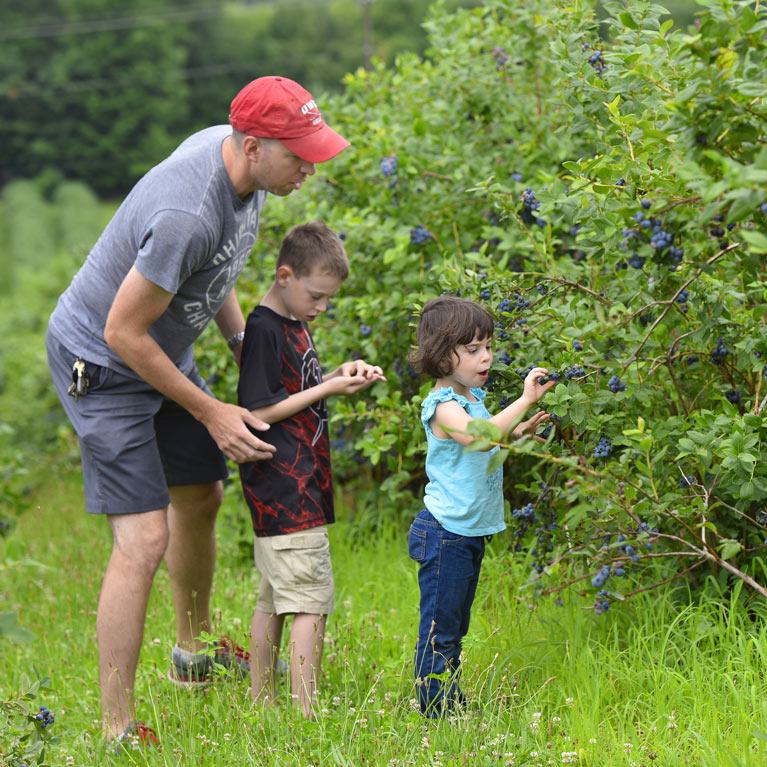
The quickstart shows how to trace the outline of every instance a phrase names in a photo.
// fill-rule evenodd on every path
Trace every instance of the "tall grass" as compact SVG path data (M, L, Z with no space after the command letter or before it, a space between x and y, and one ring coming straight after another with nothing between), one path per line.
M415 565L407 559L404 532L390 529L361 542L351 538L346 522L331 528L337 591L336 612L329 621L321 688L322 714L316 722L304 722L291 707L286 686L278 706L266 710L250 704L245 683L223 678L204 694L184 694L165 681L173 626L169 585L164 569L158 575L150 604L137 686L139 714L157 727L163 747L155 753L127 755L125 763L160 765L554 765L576 763L596 766L689 765L758 767L767 763L767 685L763 679L767 650L763 605L750 614L738 605L737 594L700 604L688 603L677 593L648 592L599 617L579 600L533 602L525 595L526 564L507 555L502 534L489 546L465 650L463 686L471 702L467 713L440 723L425 723L415 709L411 669L418 596ZM25 673L51 676L54 687L43 703L56 712L55 728L62 742L52 752L51 765L90 765L107 763L98 728L99 704L94 618L99 584L110 548L105 520L84 515L76 463L62 461L43 474L16 531L0 551L0 563L12 555L3 572L0 610L13 610L38 637L29 645L0 644L0 698L11 695ZM256 583L252 567L242 563L236 530L246 511L233 485L222 510L214 600L217 627L243 643L255 603ZM71 455L73 445L63 440L60 452ZM27 559L41 563L12 566Z

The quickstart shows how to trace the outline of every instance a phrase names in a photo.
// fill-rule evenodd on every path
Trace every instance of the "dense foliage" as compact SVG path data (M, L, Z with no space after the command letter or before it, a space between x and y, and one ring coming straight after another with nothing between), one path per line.
M492 412L521 391L521 378L532 365L546 365L560 382L543 403L559 420L544 432L546 446L530 441L511 445L506 468L512 547L530 559L533 586L549 591L574 581L601 611L649 581L714 572L724 586L735 577L765 595L760 557L765 541L767 471L762 456L767 338L763 281L767 236L767 77L764 10L748 2L705 0L696 31L676 32L661 7L645 1L606 4L609 33L604 43L589 2L490 0L479 10L450 13L436 9L428 23L432 44L428 59L401 57L397 67L348 76L346 92L329 115L354 146L320 171L322 179L284 204L269 203L258 252L271 254L253 273L254 291L242 296L246 308L257 300L283 227L309 217L322 216L345 235L353 273L316 333L328 363L359 355L383 365L390 379L364 399L335 401L333 426L339 484L358 501L360 525L396 518L404 524L418 508L424 477L419 402L431 383L417 380L406 363L414 314L426 298L447 291L482 300L498 319L490 402Z
M101 195L124 195L140 176L169 153L186 135L208 125L226 122L230 101L239 88L260 75L281 74L298 80L318 96L326 90L340 90L344 74L359 67L372 55L389 64L399 50L422 51L426 41L421 25L429 0L377 0L368 4L353 0L272 0L255 3L213 1L189 5L171 0L131 0L118 6L105 0L38 0L23 3L13 0L0 6L0 182L33 176L49 168L69 179L84 180ZM450 5L475 5L477 0L448 0Z

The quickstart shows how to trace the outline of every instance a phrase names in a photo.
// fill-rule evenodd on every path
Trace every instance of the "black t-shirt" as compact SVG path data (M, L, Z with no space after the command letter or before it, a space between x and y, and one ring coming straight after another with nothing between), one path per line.
M288 533L334 522L334 515L326 401L321 400L296 414L273 425L265 432L253 432L277 448L272 459L239 464L243 492L251 512L255 536L262 537ZM290 395L322 383L322 374L317 354L307 324L286 318L263 306L257 306L247 319L238 389L239 405L251 410L280 402Z

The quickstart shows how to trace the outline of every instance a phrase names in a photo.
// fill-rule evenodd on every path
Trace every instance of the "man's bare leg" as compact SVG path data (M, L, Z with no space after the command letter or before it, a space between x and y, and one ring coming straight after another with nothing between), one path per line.
M276 669L285 616L271 614L255 610L251 626L251 691L254 701L273 702L276 697Z
M168 532L165 508L144 513L108 516L113 535L113 549L102 584L97 613L97 628L102 706L102 728L108 740L119 736L135 718L134 705L134 682L143 634L147 605L154 576L165 552L168 540Z
M290 637L290 661L292 696L294 704L299 705L305 718L312 717L315 703L323 648L326 619L325 615L298 613L293 618Z
M176 617L177 643L180 648L192 652L197 652L205 648L198 638L203 631L211 632L210 599L215 563L215 521L223 496L223 484L219 481L207 484L170 487L171 502L168 512L168 526L170 537L165 557L171 581Z

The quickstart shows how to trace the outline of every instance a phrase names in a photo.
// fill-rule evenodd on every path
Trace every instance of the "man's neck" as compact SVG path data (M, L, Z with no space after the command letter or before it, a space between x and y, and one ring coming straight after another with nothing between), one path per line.
M253 183L246 172L247 166L244 162L244 158L238 150L234 140L231 135L224 139L222 143L222 159L228 175L236 194L243 200L255 190Z

